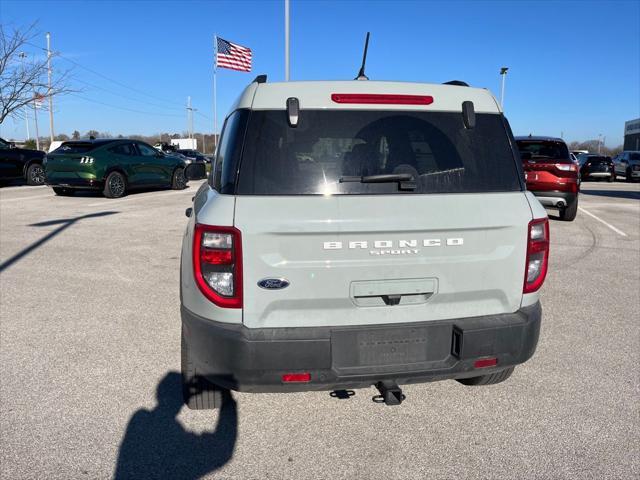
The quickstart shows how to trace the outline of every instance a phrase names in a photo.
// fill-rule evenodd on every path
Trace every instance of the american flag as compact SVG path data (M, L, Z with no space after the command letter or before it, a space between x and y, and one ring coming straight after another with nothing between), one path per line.
M217 37L216 66L229 69L247 72L251 72L252 54L250 49Z

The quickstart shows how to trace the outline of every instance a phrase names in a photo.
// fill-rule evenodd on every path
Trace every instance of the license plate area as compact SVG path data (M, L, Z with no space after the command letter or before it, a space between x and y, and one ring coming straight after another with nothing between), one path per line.
M364 371L407 371L421 369L430 364L444 361L450 356L452 329L451 325L432 325L434 326L375 328L333 331L331 338L333 368L343 373L349 371L360 373Z

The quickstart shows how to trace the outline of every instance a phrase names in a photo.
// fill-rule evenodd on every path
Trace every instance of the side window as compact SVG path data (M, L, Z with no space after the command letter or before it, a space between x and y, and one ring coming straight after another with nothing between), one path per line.
M136 155L135 150L133 145L131 144L121 144L109 149L112 153L120 155L131 156Z
M139 150L141 155L144 156L155 157L158 153L158 151L151 147L145 144L139 143L137 143L138 150Z
M249 112L248 110L237 110L229 116L225 122L220 139L220 143L218 147L216 160L215 171L212 176L212 186L221 193L226 194L231 194L235 193L236 174L239 165Z

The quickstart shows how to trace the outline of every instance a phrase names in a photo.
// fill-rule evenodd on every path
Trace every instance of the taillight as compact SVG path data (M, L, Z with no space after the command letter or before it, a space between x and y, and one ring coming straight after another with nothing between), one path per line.
M542 285L545 279L548 268L549 244L549 226L548 219L544 218L530 221L528 227L528 240L523 293L531 293L537 291Z
M578 166L572 163L573 164L555 164L555 167L560 170L565 171L578 171Z
M332 101L336 103L363 104L387 104L410 105L428 105L432 104L434 100L432 96L420 95L390 94L353 94L333 93L331 96Z
M241 239L240 231L233 227L224 227L196 224L194 232L193 257L193 266L196 283L203 294L216 305L227 308L242 308L242 262Z

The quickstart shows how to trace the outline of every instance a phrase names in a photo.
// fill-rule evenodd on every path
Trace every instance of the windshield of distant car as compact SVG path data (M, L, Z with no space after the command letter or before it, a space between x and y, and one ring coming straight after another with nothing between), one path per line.
M567 146L562 142L547 140L517 140L517 145L521 154L526 153L531 160L539 160L552 159L561 163L567 162L571 162Z

